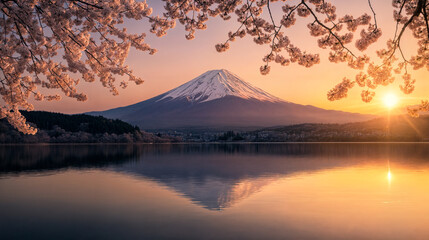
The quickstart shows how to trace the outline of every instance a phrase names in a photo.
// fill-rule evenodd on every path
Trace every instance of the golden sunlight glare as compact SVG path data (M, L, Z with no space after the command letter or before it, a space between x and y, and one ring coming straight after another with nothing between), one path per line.
M395 107L398 102L398 97L393 93L387 93L383 98L383 102L386 107L390 109L394 107Z

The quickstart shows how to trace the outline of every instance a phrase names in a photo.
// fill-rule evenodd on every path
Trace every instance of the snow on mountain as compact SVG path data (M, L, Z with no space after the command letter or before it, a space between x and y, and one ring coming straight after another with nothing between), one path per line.
M120 119L146 130L157 129L181 129L194 128L217 129L228 129L247 128L245 129L304 123L340 123L362 121L370 119L375 116L322 109L307 105L302 105L285 101L247 83L231 72L222 69L209 71L190 81L174 89L147 100L130 105L99 112L90 112L89 115L99 115L113 119Z
M189 101L194 102L206 102L225 97L226 96L234 96L246 99L254 99L262 101L275 102L282 102L284 101L258 88L253 86L239 78L238 76L224 69L220 70L211 70L180 86L167 92L165 96L159 100L169 99L171 100L185 98Z

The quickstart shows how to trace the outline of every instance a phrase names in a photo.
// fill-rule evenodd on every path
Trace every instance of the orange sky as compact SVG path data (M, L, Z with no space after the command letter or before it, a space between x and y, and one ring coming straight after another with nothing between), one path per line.
M271 72L266 76L262 76L259 72L263 56L268 53L268 46L260 46L255 44L251 38L239 39L231 44L231 49L223 53L217 53L214 44L225 41L230 30L236 29L237 22L233 19L227 22L219 19L209 19L207 30L197 32L195 40L189 41L184 38L185 32L182 26L178 26L162 38L158 38L148 33L147 42L153 47L158 48L158 53L153 56L131 49L127 62L137 75L145 79L145 83L139 86L131 84L124 90L120 89L120 96L112 96L107 89L102 87L100 83L81 83L77 88L88 95L88 101L84 102L64 98L58 102L33 102L37 110L44 110L68 113L78 113L90 111L103 110L128 105L148 99L178 86L209 70L222 68L230 70L246 81L276 96L289 101L301 104L308 104L323 108L365 113L385 114L387 110L381 103L381 99L386 92L393 91L401 98L399 105L414 104L427 97L426 91L429 85L425 80L429 75L425 69L414 73L413 77L417 79L415 92L410 95L403 95L397 86L401 83L401 77L391 86L377 89L375 98L372 103L366 104L360 100L360 88L356 88L351 91L347 99L331 102L326 99L326 92L341 81L343 77L354 78L355 71L350 69L344 64L335 64L328 62L327 57L328 51L317 48L317 39L309 35L306 25L310 19L298 18L297 24L287 31L292 43L310 52L321 54L321 63L311 68L307 68L293 64L285 68L272 63ZM372 0L379 25L383 31L383 36L378 42L370 47L366 53L370 55L385 45L386 40L392 37L394 29L393 12L391 1L381 0ZM355 16L364 12L371 13L366 0L336 0L338 15L349 13ZM125 24L130 32L148 32L149 26L146 22L130 21ZM149 5L154 8L154 14L158 14L162 7L162 2L158 0L148 0ZM406 40L402 42L404 49L413 49L414 42ZM414 52L408 50L408 55ZM274 5L278 6L281 2Z

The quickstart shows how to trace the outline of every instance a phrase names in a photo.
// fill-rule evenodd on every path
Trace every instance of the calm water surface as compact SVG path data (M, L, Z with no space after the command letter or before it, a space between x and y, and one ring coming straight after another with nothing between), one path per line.
M429 239L429 144L252 144L214 145L170 145L40 146L0 146L0 239L315 239Z

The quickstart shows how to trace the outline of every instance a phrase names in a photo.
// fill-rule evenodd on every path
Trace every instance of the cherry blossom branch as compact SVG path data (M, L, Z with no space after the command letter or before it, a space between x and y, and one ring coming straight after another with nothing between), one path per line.
M376 12L374 10L372 5L371 0L368 0L368 4L373 15L375 28L376 29L378 28L376 16Z
M316 15L310 7L306 4L304 0L302 2L302 3L310 12L316 22L325 29L329 32L329 34L335 38L341 46L344 49L351 55L355 58L357 58L353 53L352 51L347 48L336 34L332 31L335 27L335 26L331 28L328 27L320 21Z

